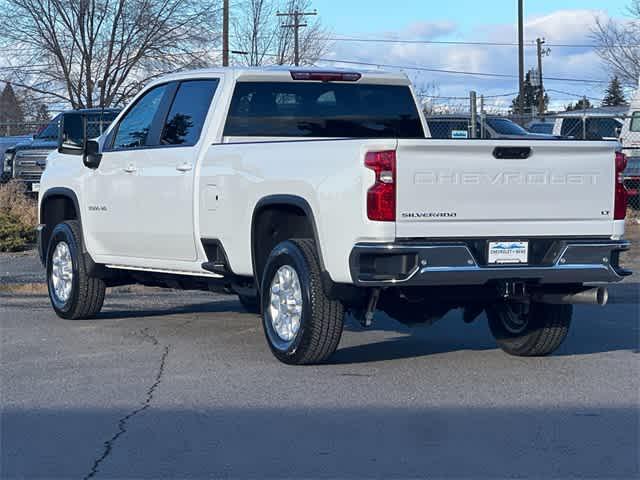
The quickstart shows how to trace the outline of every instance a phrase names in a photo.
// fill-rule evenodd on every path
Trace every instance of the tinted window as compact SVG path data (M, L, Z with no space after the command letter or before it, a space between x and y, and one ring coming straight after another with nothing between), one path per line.
M111 124L118 114L118 112L110 111L102 113L95 113L87 115L87 138L95 138L100 136Z
M633 132L640 132L640 112L634 112L632 116L630 127L630 131Z
M289 82L285 83L267 82L241 82L236 85L224 134L230 136L299 137L404 138L424 138L424 133L418 112L410 89L404 86L370 85L361 84Z
M37 139L42 140L57 140L59 131L60 119L62 118L62 114L58 114L36 137Z
M209 108L218 83L218 79L191 81L181 83L164 126L161 141L162 145L182 145L187 146L196 144L199 138Z
M163 85L155 88L144 95L128 112L120 122L113 145L114 148L135 148L149 145L148 138L154 119L166 91L168 85Z
M487 124L497 133L501 135L527 135L527 131L523 128L517 124L508 119L504 118L491 118L486 120Z
M538 124L531 125L528 130L532 133L539 134L546 134L550 135L553 134L554 127L553 123L542 123Z
M614 118L588 118L586 121L586 132L587 140L600 140L606 138L617 138L618 134L617 129L621 126Z
M579 118L566 118L562 120L561 135L562 136L580 138L582 138L583 134L582 127L582 120Z

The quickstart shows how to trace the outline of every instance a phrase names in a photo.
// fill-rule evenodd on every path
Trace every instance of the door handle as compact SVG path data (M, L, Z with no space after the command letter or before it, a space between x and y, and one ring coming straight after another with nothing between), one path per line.
M191 164L185 163L184 164L177 166L176 169L177 171L185 173L186 172L191 171L193 167Z
M137 169L134 165L130 165L124 168L123 167L123 171L127 173L134 173L138 170Z

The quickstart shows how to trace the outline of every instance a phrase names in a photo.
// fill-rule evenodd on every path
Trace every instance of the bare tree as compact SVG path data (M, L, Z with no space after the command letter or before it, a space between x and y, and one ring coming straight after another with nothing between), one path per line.
M233 28L234 36L232 43L237 50L245 52L240 62L250 66L257 66L274 62L269 55L276 40L278 32L274 26L274 21L277 8L274 0L243 0L234 14Z
M294 63L294 33L292 28L282 28L280 17L276 17L277 12L309 11L312 6L312 0L242 0L236 13L233 27L234 33L233 43L234 49L247 52L239 61L244 64L254 66L269 64L285 65ZM307 26L300 29L300 64L313 65L327 50L329 45L327 32L318 17L306 17L305 22Z
M637 86L640 76L640 0L632 0L631 4L627 9L628 19L623 21L597 19L591 35L598 45L597 52L600 57L610 69L612 74L618 77L622 83L631 86Z
M220 39L216 19L219 12L216 0L0 0L0 11L4 12L0 19L1 43L5 53L9 52L13 66L10 77L14 85L70 103L75 108L120 105L134 95L144 83L162 74L188 67L196 67L212 62L217 54L209 47Z

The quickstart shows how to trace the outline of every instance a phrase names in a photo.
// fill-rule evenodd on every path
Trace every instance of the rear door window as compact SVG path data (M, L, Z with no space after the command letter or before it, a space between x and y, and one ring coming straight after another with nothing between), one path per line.
M607 138L616 138L618 135L618 129L620 125L614 118L588 118L586 121L586 132L587 140L599 140Z
M164 126L160 142L163 145L171 145L192 146L196 144L200 137L209 107L219 82L217 79L187 81L180 83Z
M409 86L306 82L238 82L235 89L224 132L224 136L278 137L357 138L424 138L424 131L413 96Z

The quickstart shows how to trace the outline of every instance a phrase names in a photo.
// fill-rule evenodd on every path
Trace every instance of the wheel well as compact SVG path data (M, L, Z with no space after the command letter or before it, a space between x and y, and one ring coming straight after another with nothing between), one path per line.
M262 207L254 215L252 230L252 254L255 277L259 288L260 283L266 262L273 248L282 241L295 238L315 240L315 232L312 219L301 207L288 204L279 204Z
M45 225L42 238L42 243L44 248L48 245L49 239L52 231L55 226L60 223L67 220L76 220L79 218L75 203L72 199L64 195L52 195L46 197L41 206L40 224Z

